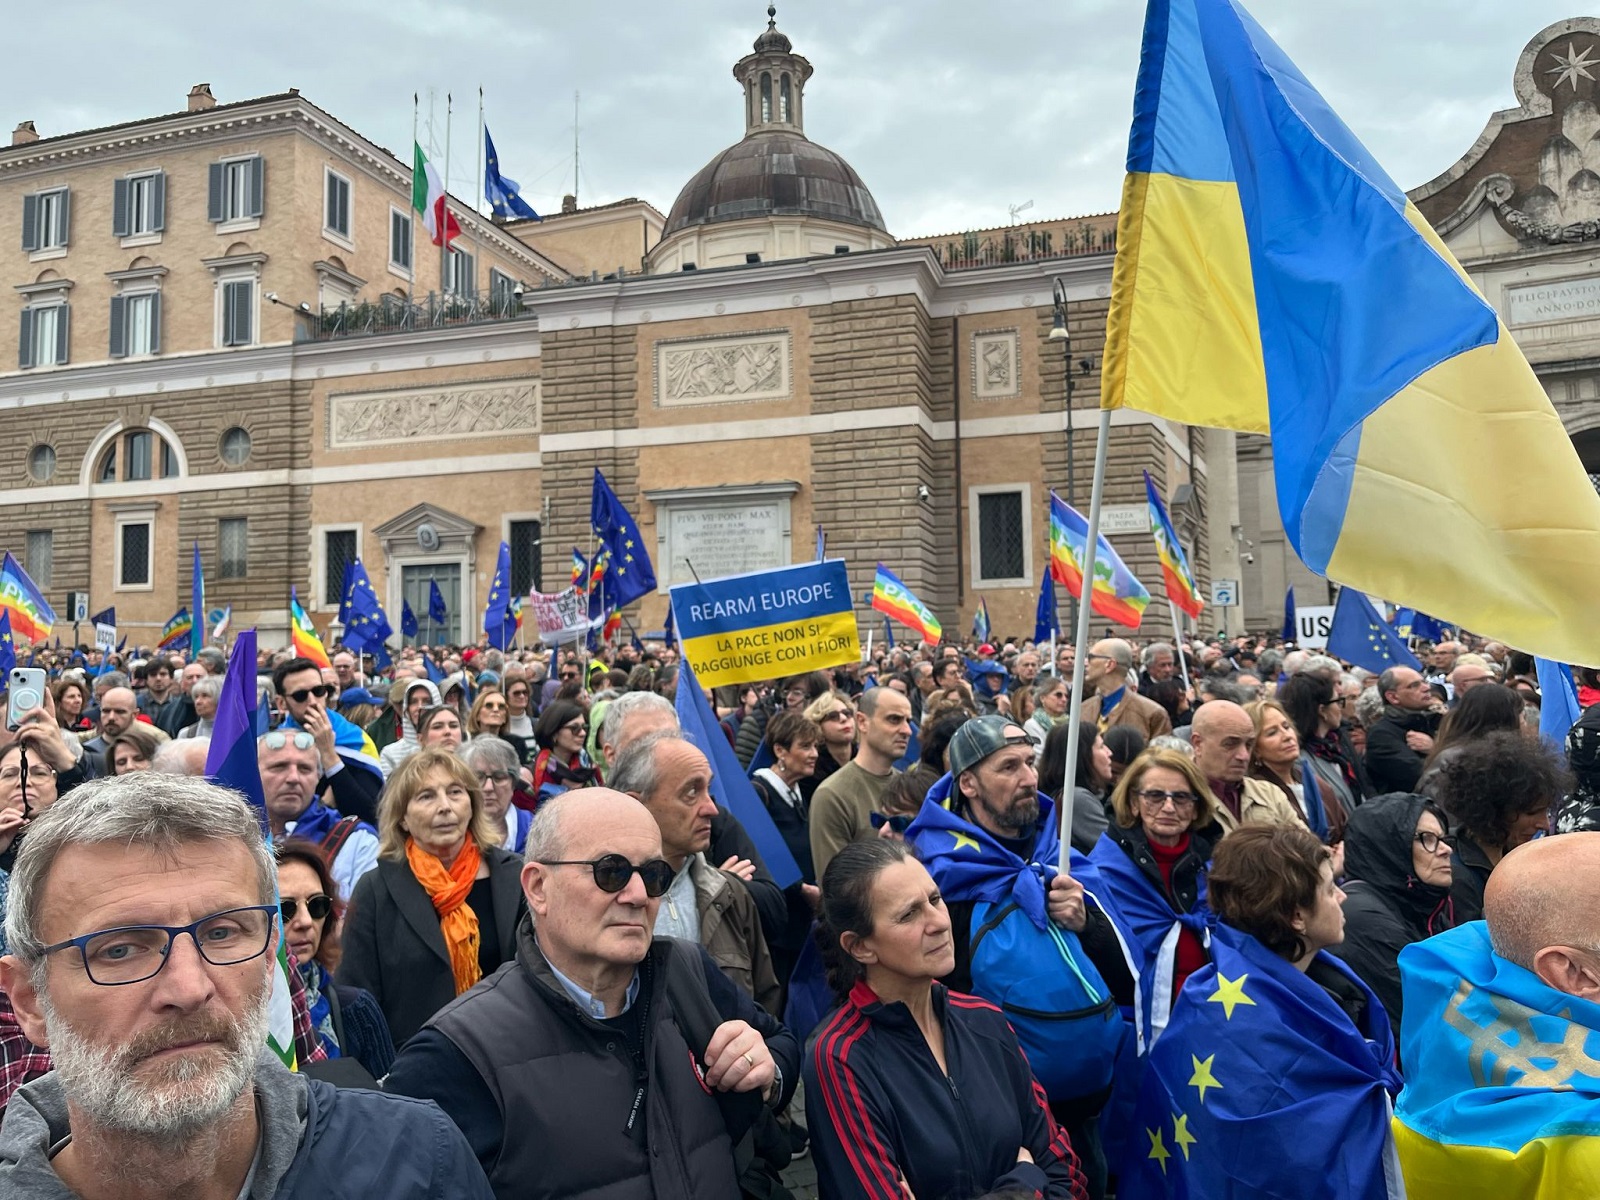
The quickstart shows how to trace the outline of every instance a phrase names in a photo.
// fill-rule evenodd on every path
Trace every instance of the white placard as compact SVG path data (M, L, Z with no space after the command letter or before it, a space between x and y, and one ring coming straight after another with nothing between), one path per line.
M95 626L95 643L98 649L109 652L114 650L117 642L117 632L115 626L97 622Z
M1148 505L1128 505L1126 506L1103 506L1101 511L1100 532L1104 535L1109 535L1143 533L1148 534L1151 529Z
M1334 606L1302 606L1296 608L1296 643L1301 649L1325 649L1334 613Z
M788 566L785 557L783 504L779 499L745 501L732 505L700 506L672 505L664 515L667 535L666 573L670 584L704 581Z
M1574 321L1600 317L1600 277L1507 288L1509 323L1516 326Z

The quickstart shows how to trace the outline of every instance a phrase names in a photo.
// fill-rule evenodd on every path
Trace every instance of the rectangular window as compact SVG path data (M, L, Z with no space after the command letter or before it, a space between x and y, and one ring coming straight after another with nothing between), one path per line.
M153 440L152 434L147 431L136 431L128 434L125 439L125 464L123 477L125 481L148 481L152 475L152 462Z
M489 286L491 306L496 313L504 315L511 315L517 310L516 280L511 276L492 267L489 274Z
M175 477L179 474L176 455L171 444L163 439L160 444L161 470L160 474L163 479Z
M118 586L124 588L148 588L151 584L152 524L146 521L129 522L120 525L118 535Z
M25 569L38 587L47 589L53 586L53 530L29 530L26 535Z
M474 255L466 251L451 247L447 259L447 274L445 286L446 291L462 297L474 296L476 289L476 264Z
M324 591L322 599L325 606L337 609L342 599L342 588L345 568L357 558L357 531L353 529L325 530L324 537Z
M349 180L328 169L325 173L325 229L345 238L350 238L350 217L351 185Z
M509 522L508 534L511 568L511 587L514 595L523 596L534 590L542 590L541 550L542 546L540 520L514 520Z
M69 225L70 193L66 187L39 193L34 197L36 204L32 247L27 247L34 250L45 250L65 247L68 243Z
M161 232L164 227L165 188L165 174L159 171L127 177L114 182L113 235L119 237L143 236Z
M160 294L154 291L114 296L111 301L110 352L112 357L151 355L159 352Z
M257 156L210 163L209 171L208 218L214 224L231 222L261 217L263 212L264 190L264 160Z
M1015 580L1026 577L1023 496L1021 491L984 492L978 496L977 549L979 567L978 578L983 581Z
M222 345L227 346L242 346L254 344L254 315L255 297L253 280L230 280L222 283L223 301L222 324Z
M390 250L389 257L391 267L408 274L412 268L412 215L395 208L390 208Z
M225 518L219 520L219 543L220 577L224 579L242 579L248 576L248 518Z
M69 307L64 302L28 306L22 310L19 345L19 367L64 365L68 360L69 326Z

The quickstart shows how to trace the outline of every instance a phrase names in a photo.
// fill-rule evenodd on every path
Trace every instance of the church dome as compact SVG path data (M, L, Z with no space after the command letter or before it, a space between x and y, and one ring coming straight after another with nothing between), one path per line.
M862 179L844 159L792 128L755 131L717 155L688 182L673 204L662 236L698 225L776 216L810 216L887 232L879 209Z

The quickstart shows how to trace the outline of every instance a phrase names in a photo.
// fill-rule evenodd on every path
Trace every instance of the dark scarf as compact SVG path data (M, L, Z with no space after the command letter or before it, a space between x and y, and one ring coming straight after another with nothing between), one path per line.
M567 790L591 786L597 783L598 772L585 751L580 751L570 763L562 763L551 750L541 750L537 756L533 769L533 791L536 798L544 783L553 783Z
M1338 767L1352 795L1358 798L1362 795L1353 764L1345 754L1338 729L1307 738L1305 748L1313 757L1332 764Z

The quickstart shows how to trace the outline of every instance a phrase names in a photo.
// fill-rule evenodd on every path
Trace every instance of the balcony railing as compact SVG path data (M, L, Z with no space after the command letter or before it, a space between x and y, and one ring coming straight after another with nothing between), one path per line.
M412 301L388 294L376 300L341 304L304 317L300 324L300 340L318 341L463 326L533 317L523 307L521 294L508 290L485 296L429 293Z
M1000 231L986 235L971 233L928 243L946 270L971 269L1005 264L1056 259L1114 252L1116 247L1115 225L1102 225L1085 222L1079 225L1039 230Z

